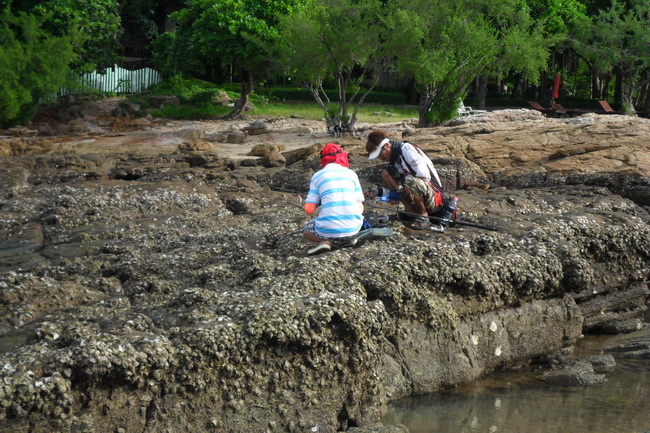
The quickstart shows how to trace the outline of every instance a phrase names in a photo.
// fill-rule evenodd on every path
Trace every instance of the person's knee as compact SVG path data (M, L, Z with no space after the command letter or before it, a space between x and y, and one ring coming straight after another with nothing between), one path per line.
M416 203L414 202L422 201L422 196L417 193L417 191L407 185L404 185L404 195L409 198L410 201Z
M390 179L394 181L394 179L389 172L385 169L383 169L381 173L381 177L385 184L387 183L388 179Z

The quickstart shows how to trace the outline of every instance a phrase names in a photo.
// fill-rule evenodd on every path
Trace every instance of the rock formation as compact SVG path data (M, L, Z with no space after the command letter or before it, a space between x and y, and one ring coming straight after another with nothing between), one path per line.
M207 136L224 137L243 126L205 124L201 133L184 138L160 127L131 132L111 130L79 136L7 137L0 138L0 361L0 432L179 432L288 431L292 432L381 431L379 416L390 399L442 389L570 347L585 332L627 332L643 325L650 275L650 122L641 118L587 115L569 119L546 119L529 110L513 110L463 118L447 126L420 130L409 124L363 125L359 136L339 138L366 187L376 182L381 165L367 161L362 145L369 129L381 126L397 138L404 137L428 150L447 186L458 197L461 220L498 226L498 232L456 226L440 232L413 232L392 221L395 235L309 258L299 230L308 219L301 207L310 176L319 166L313 147L329 138L298 128L297 144L272 133L288 126L271 122L270 132L250 136L236 158L225 141L210 141L210 146L195 145ZM283 164L240 164L257 141L287 145ZM368 209L385 214L395 212L394 206L370 201Z

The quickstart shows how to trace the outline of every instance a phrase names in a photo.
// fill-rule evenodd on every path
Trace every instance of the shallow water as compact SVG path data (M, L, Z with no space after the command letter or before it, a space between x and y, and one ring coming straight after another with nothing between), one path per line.
M395 402L382 420L384 424L402 424L408 427L411 433L553 433L557 432L578 433L650 433L650 360L631 360L616 358L617 365L614 370L606 373L607 381L602 385L582 387L573 387L550 385L535 380L533 372L499 372L478 381L436 394L406 398ZM592 337L584 340L576 352L583 354L600 353L598 349L603 339Z

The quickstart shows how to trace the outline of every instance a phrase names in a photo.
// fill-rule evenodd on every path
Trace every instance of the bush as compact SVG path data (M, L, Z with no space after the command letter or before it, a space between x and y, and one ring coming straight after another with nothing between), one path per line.
M77 58L73 48L74 44L74 37L68 34L57 36L51 35L42 29L44 18L36 15L22 14L14 17L7 8L0 11L0 39L2 43L0 47L0 78L0 127L10 126L24 122L32 118L41 99L54 95L58 89L70 81L70 69L69 64Z
M218 90L218 86L213 83L195 78L185 78L181 75L175 75L151 87L150 91L154 93L163 94L169 94L178 96L185 95L188 99L192 98L195 93L202 92L206 90Z
M188 98L188 102L195 104L208 103L214 100L219 90L217 89L205 89L196 91Z
M434 102L434 103L427 114L426 121L428 125L439 125L447 121L456 117L459 105L459 101L455 104L439 103Z
M274 100L297 101L306 101L313 102L314 100L309 90L305 88L295 87L271 87L258 89L258 92ZM364 103L395 105L405 105L407 101L405 95L397 91L373 91L365 98ZM325 90L331 102L339 102L337 90Z

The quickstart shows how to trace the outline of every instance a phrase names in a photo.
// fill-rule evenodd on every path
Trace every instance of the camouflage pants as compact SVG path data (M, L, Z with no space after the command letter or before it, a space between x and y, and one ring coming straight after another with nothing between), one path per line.
M409 176L404 180L404 186L410 187L411 194L407 194L411 202L413 202L413 194L422 197L428 214L431 215L440 211L443 204L443 196L441 192L435 189L422 179L417 177Z

